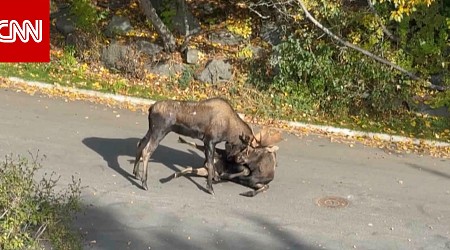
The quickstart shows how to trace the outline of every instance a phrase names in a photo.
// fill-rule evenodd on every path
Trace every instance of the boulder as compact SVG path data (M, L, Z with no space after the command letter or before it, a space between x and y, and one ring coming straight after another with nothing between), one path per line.
M191 64L196 64L198 63L200 51L197 49L191 48L187 48L184 52L183 54L184 58L183 58L186 63Z
M108 69L116 70L121 71L127 73L131 73L136 71L137 67L137 58L136 54L131 47L132 46L119 44L118 42L113 42L108 46L103 49L101 57L101 60Z
M163 47L154 43L152 43L148 41L142 40L140 40L136 42L136 47L138 51L145 54L150 56L154 56L158 54L163 51Z
M282 31L280 27L274 23L270 22L263 22L261 29L260 34L261 39L273 46L275 46L281 43L282 39Z
M132 27L130 21L127 17L123 17L114 15L106 28L105 32L104 32L107 37L113 37L116 35L121 35L126 33L132 29Z
M57 30L65 36L75 31L76 29L76 18L70 11L69 7L67 6L61 6L57 12L52 14L52 17L56 18L55 19L55 25Z
M183 71L185 67L183 64L174 63L170 63L164 62L166 63L159 63L155 65L151 64L146 65L145 68L147 72L152 73L156 75L167 77L170 77L179 74Z
M209 36L209 40L214 43L217 43L223 45L229 45L234 46L232 45L237 45L241 44L244 40L242 37L235 35L232 33L226 30L221 30L210 34Z
M213 59L207 63L204 69L200 73L196 75L196 79L197 79L202 82L216 84L219 82L223 81L227 81L232 79L232 68L231 64L228 63L223 60L221 60Z

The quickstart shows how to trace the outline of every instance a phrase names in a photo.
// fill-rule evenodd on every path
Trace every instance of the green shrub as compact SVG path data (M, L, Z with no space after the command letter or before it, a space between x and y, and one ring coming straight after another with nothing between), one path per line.
M274 48L277 56L272 59L272 66L278 69L271 87L286 97L279 99L296 109L320 111L333 115L349 115L366 114L375 116L384 115L394 112L400 107L398 103L407 99L411 90L407 82L393 70L384 66L357 52L337 47L308 37L300 39L292 37L285 42Z
M194 67L188 66L183 69L183 70L180 77L178 79L178 84L179 88L184 89L188 88L194 79L195 70Z
M446 16L450 16L450 5L445 11L440 2L436 1L428 7L422 6L410 16L404 18L397 28L400 35L400 44L404 50L408 52L413 59L413 64L416 71L423 75L427 76L443 72L448 75L448 66L450 63L447 52L449 43L450 30L446 22Z
M450 112L450 90L446 90L446 91L438 93L434 99L432 101L432 106L436 108L444 106L448 107Z
M55 177L54 172L50 175L45 174L40 181L36 181L37 176L37 172L41 167L40 161L37 157L30 161L22 156L15 159L11 156L6 156L5 161L0 163L0 249L35 249L40 248L43 240L48 240L51 245L57 249L81 249L80 237L70 229L70 225L73 214L79 210L80 181L74 181L64 190L56 192L55 187L59 178Z
M164 9L161 13L160 15L161 19L166 26L171 30L173 29L173 25L174 17L176 16L177 12L173 5L170 1L163 1L163 5Z
M91 0L71 0L71 9L72 13L76 16L76 23L78 27L84 30L92 30L98 22L100 20L105 18L106 17L105 12L98 12L94 5L93 5Z

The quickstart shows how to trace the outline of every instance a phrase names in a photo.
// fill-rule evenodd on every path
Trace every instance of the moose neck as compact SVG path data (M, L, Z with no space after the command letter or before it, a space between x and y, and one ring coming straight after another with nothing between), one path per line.
M229 142L236 145L242 143L241 138L239 137L244 136L252 137L253 135L251 127L236 114L235 119L231 119L230 122L230 127L235 128L233 131L234 132L232 136L231 137Z

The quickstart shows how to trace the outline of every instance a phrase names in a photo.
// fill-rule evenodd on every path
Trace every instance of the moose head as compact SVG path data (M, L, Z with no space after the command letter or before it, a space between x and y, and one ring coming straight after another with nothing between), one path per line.
M265 127L256 134L252 133L252 136L248 136L242 135L240 138L242 142L242 146L238 148L232 146L228 144L225 145L228 158L229 161L233 161L239 164L244 163L248 161L248 156L254 151L263 148L270 153L274 152L278 150L278 146L274 145L282 140L281 132L272 130Z

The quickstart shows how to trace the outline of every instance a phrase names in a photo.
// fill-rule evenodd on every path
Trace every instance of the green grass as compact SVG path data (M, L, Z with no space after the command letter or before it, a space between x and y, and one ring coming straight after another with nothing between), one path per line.
M57 84L62 86L73 87L82 89L95 90L101 92L128 95L158 100L159 99L163 99L164 97L154 92L146 86L129 85L126 79L117 77L109 78L108 79L88 73L83 67L77 64L64 64L64 62L58 61L59 62L41 63L22 63L18 64L4 63L0 63L0 76L7 77L18 77L26 80L43 82L51 84Z

